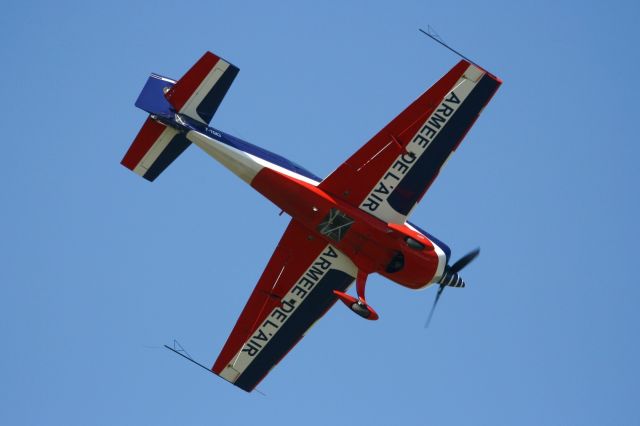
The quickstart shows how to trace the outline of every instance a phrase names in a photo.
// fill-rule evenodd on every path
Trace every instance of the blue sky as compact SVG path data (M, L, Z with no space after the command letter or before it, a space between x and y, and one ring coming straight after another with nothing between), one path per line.
M640 288L635 269L639 233L637 116L638 10L637 2L362 2L31 2L8 2L0 16L4 148L0 161L2 220L0 224L0 329L3 340L0 367L0 423L17 425L212 424L344 424L561 425L639 424L640 326L637 310ZM320 176L326 175L458 61L456 57L417 32L430 23L444 39L505 81L411 219L452 246L454 259L479 245L483 253L464 273L468 288L446 290L429 330L422 328L436 288L415 293L376 276L370 279L366 297L382 316L377 323L363 321L338 304L258 387L267 396L243 392L160 348L176 338L205 365L213 362L289 220L272 205L194 146L151 185L118 164L146 115L132 106L150 71L179 78L206 49L221 55L241 68L212 125L299 162Z

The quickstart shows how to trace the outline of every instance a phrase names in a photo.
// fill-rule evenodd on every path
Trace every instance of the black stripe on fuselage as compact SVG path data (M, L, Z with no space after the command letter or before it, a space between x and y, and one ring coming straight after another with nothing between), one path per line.
M406 216L418 201L425 189L436 176L445 161L491 97L499 87L499 83L486 74L459 107L447 123L419 158L414 166L409 170L400 183L388 197L388 203L394 210Z
M239 377L234 384L247 392L251 391L262 379L298 341L309 328L335 303L337 297L333 294L333 290L344 291L353 282L354 278L346 273L332 268L325 275L316 285L312 292L307 296L302 304L295 310L269 342L256 356L253 361Z

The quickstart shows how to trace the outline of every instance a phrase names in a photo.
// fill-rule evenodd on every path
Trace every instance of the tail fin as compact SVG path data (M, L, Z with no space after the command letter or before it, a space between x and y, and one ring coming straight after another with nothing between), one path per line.
M139 96L135 103L135 106L151 114L156 114L166 116L170 116L172 112L172 107L165 97L165 95L176 83L177 81L152 73L148 79Z
M185 135L178 130L163 123L170 123L177 112L207 125L211 120L239 70L238 68L210 52L206 52L202 57L181 79L177 81L152 73L134 105L151 114L142 127L122 161L120 163L151 182L170 165L190 144ZM162 123L152 118L155 115L163 117Z

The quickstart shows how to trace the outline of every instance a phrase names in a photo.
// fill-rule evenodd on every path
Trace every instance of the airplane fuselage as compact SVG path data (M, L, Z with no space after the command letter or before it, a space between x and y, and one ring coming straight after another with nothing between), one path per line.
M449 265L451 250L435 237L407 220L500 85L502 81L468 60L461 60L333 171L324 180L285 158L208 126L239 71L238 67L211 52L206 52L178 81L151 73L134 104L149 114L123 158L121 164L152 183L190 145L195 144L292 217L211 370L245 391L251 391L331 307L339 300L360 317L372 321L380 317L367 300L365 293L368 276L375 272L400 285L413 289L423 288L432 283L440 284L427 323L445 287L461 288L466 285L458 273L480 253L477 248ZM354 282L357 297L346 292Z
M448 248L442 247L409 224L388 224L337 197L332 196L318 187L320 180L307 173L307 176L297 172L295 167L282 167L262 151L253 155L247 147L259 148L212 128L194 123L186 118L177 116L174 122L185 132L187 139L198 146L233 172L297 221L305 226L309 233L308 239L323 239L345 253L359 269L369 274L376 272L399 284L412 289L420 289L438 280L446 267ZM300 172L307 172L301 167Z

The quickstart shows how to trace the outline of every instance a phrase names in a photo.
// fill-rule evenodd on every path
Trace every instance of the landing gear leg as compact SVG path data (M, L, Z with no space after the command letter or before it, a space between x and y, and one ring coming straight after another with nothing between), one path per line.
M366 280L368 276L366 272L359 270L356 280L356 288L358 299L355 298L345 293L335 290L334 292L342 301L347 306L354 312L363 318L370 320L377 320L379 317L377 313L367 304L365 297L365 292Z

